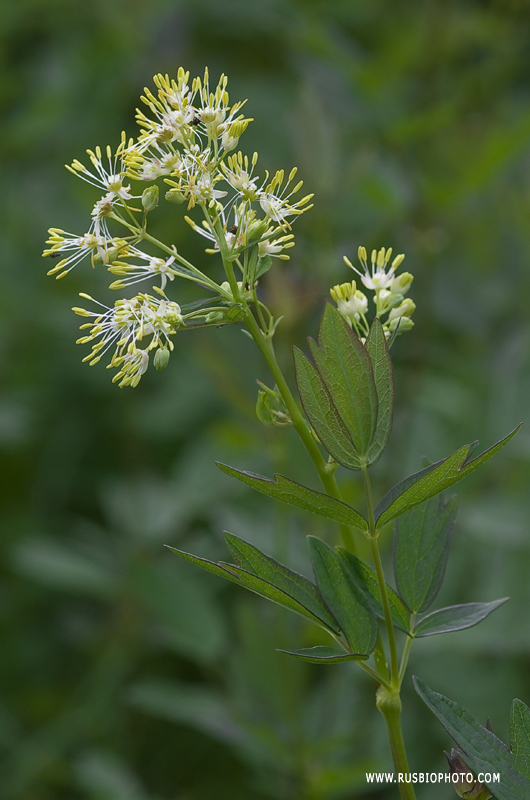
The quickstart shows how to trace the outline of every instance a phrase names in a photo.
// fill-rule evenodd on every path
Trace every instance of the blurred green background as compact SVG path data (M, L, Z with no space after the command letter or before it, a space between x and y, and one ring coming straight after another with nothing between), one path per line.
M227 72L232 100L248 97L247 114L255 118L240 146L259 151L262 170L298 165L308 191L315 191L315 208L298 222L292 261L276 265L263 288L273 309L287 316L277 335L281 358L290 369L290 345L313 333L330 286L350 278L341 255L353 257L359 244L407 253L405 268L415 274L416 328L395 343L397 410L389 451L374 471L378 494L421 465L422 455L436 460L477 437L487 447L527 417L530 388L530 72L530 6L526 0L403 0L181 0L9 0L0 6L2 207L0 319L0 476L2 535L0 546L0 797L4 800L327 800L396 796L384 788L368 790L364 771L391 768L382 722L373 707L374 685L348 664L325 668L292 662L274 648L314 643L315 632L265 602L182 563L162 547L165 542L208 557L224 559L223 528L245 537L298 569L307 569L303 535L322 531L317 518L297 514L237 485L214 467L214 459L267 474L277 470L318 487L292 432L262 428L254 416L255 378L271 381L251 343L235 328L179 335L168 370L148 373L136 390L117 390L104 368L82 366L76 319L69 310L80 290L108 299L105 278L84 265L59 284L45 276L47 265L40 257L48 226L83 232L95 195L62 167L91 146L117 143L122 129L135 136L134 107L153 74L184 66L194 74ZM507 739L509 703L515 695L530 703L530 494L530 437L525 428L501 455L459 486L460 513L441 604L510 596L512 601L472 631L421 640L413 651L410 671L457 701ZM442 770L450 740L413 692L408 678L405 729L412 770ZM158 227L190 259L202 263L202 245L170 207L160 208ZM344 491L354 503L363 503L355 476L345 475ZM451 797L450 787L424 788L425 799Z

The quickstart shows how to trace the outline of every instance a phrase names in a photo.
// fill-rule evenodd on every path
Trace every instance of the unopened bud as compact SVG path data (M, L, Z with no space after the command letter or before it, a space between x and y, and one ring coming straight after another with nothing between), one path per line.
M156 185L151 185L144 190L141 200L143 209L147 213L153 210L158 206L159 198L159 187Z
M391 284L391 291L394 293L398 293L403 295L407 293L410 288L414 279L413 275L411 273L405 272L394 278Z
M412 329L414 326L414 322L407 317L398 317L388 321L385 326L390 333L393 333L397 328L399 333L402 333Z
M256 414L259 420L264 424L268 426L274 425L274 421L271 408L271 399L265 391L259 389L256 405Z
M169 361L170 355L169 349L165 348L159 348L156 352L153 359L153 364L155 368L159 371L165 369Z
M254 241L261 238L266 232L268 228L268 222L263 219L258 219L253 221L248 225L247 230L247 237L248 241Z
M453 748L450 754L444 751L448 761L450 770L451 781L458 797L468 800L487 800L492 797L487 787L477 780L463 759L460 751Z
M169 189L165 195L165 199L169 202L173 204L181 204L185 202L185 198L184 194L177 189Z
M220 311L211 312L206 315L205 320L206 324L220 324L226 321L226 317L225 313Z
M389 321L402 317L411 317L416 308L416 304L409 298L405 298L399 305L391 310L389 314Z
M227 317L230 322L236 322L241 320L244 316L244 312L242 308L238 303L228 309L227 313Z
M404 299L403 294L396 294L390 293L387 300L386 304L389 309L393 309L401 305Z

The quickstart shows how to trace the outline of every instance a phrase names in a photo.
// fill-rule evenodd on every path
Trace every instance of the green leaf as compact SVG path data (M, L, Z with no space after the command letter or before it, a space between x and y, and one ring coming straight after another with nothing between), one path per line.
M367 463L371 464L378 460L386 445L390 434L393 418L394 394L394 379L393 368L387 343L380 321L376 318L371 327L365 346L371 360L378 402L378 410L376 430L367 457Z
M425 611L433 602L443 581L457 507L457 498L455 496L445 505L442 498L434 497L408 510L396 520L394 542L394 568L396 583L399 594L412 613Z
M228 547L239 567L248 572L252 573L288 594L313 614L326 623L328 627L338 633L341 632L336 621L329 612L315 584L300 574L292 570L263 553L259 549L236 536L226 532L225 539Z
M364 532L368 527L367 523L360 513L345 503L330 496L308 488L276 473L273 480L245 471L240 471L216 461L218 467L224 472L261 492L274 498L344 524L352 526Z
M384 620L384 612L381 602L381 596L375 571L367 564L355 555L342 547L338 547L337 551L343 560L343 566L350 574L352 580L364 594L366 600L377 617ZM391 587L387 583L386 587L392 618L395 626L408 634L410 630L410 622L407 610L401 600Z
M518 770L530 779L530 709L525 703L518 699L515 699L512 704L510 726L510 744L511 750L515 757L515 764Z
M272 259L270 255L266 255L258 260L256 272L254 276L255 281L268 271L269 271L272 266Z
M510 440L521 427L522 422L508 435L472 461L467 460L477 443L465 445L447 458L431 465L405 479L388 492L379 504L376 510L377 524L381 526L418 504L442 491L469 474L488 460Z
M500 782L485 783L498 800L527 800L530 796L530 780L518 771L515 765L515 759L503 742L481 725L466 711L455 702L433 691L417 677L412 677L417 692L441 723L465 755L465 761L475 773L500 774Z
M354 660L365 660L369 656L365 654L359 654L347 653L340 648L325 646L316 646L311 648L304 648L293 651L283 650L278 651L312 663L322 664L323 663L337 663Z
M365 347L340 314L329 302L326 306L319 331L318 346L314 341L308 340L315 364L331 396L332 400L349 432L355 448L361 457L366 457L375 433L378 414L378 401L371 359Z
M255 575L244 570L235 565L213 562L176 549L165 545L172 551L189 562L226 579L243 586L251 591L295 612L317 624L329 632L330 628L326 621L316 616L287 593Z
M484 603L469 603L446 607L435 611L418 620L413 633L415 637L420 637L456 631L471 627L479 623L500 606L510 599L506 597L498 600Z
M378 629L377 623L373 612L361 592L342 568L342 560L338 553L320 539L309 535L307 540L319 589L328 607L344 633L353 652L359 654L369 654L375 647Z
M359 457L349 433L338 411L320 374L316 368L303 352L295 347L293 350L297 385L304 411L321 443L334 459L344 466L350 469L358 469L360 465Z

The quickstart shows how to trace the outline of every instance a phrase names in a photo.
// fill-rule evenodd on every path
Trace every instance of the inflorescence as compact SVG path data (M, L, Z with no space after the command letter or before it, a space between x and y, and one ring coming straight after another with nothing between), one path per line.
M272 258L289 259L288 250L294 246L292 222L311 207L312 194L301 195L302 181L296 181L296 169L258 176L256 152L250 158L237 150L239 140L252 120L240 113L246 101L230 104L226 76L222 75L214 91L210 89L208 71L189 82L189 73L180 68L175 79L159 74L154 77L155 93L146 88L142 100L148 111L136 110L141 131L135 142L123 133L117 148L87 150L90 167L75 159L66 169L99 190L100 196L92 206L90 227L82 236L51 227L43 256L60 259L47 273L61 279L83 260L107 269L113 277L109 289L120 291L149 280L154 294L141 293L106 306L83 292L80 296L96 305L95 312L75 306L74 312L87 320L81 327L85 332L77 343L91 344L91 352L84 360L94 365L109 351L108 367L117 369L114 379L120 386L136 386L147 369L152 354L155 368L164 369L173 346L172 338L180 328L227 324L238 321L252 303L267 335L272 336L278 322L256 296L257 281L271 266ZM173 243L169 245L148 234L147 217L158 205L161 186L166 184L165 199L171 205L184 205L188 213L200 208L201 222L184 216L191 228L208 241L207 253L220 255L224 270L220 282L182 257ZM372 254L372 270L368 268L364 247L359 249L363 273L346 261L359 275L364 286L375 293L376 315L389 314L384 327L388 335L411 327L412 301L403 298L413 279L407 272L394 277L403 256L396 257L388 269L391 250ZM353 282L335 286L330 292L342 314L361 336L366 336L367 298ZM209 293L206 299L187 308L170 299L166 292L176 277L191 281ZM150 183L143 191L133 189L131 184Z

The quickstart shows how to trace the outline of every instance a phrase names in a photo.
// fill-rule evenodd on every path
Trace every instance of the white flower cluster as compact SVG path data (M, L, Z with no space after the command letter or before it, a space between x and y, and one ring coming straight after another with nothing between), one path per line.
M158 91L156 96L146 88L142 99L152 113L154 120L137 110L137 119L142 131L137 143L126 149L127 177L148 182L160 177L170 186L165 199L176 204L187 203L188 211L198 205L213 213L205 214L204 229L196 228L219 247L217 222L221 227L232 256L254 241L276 240L275 250L268 255L278 255L289 246L290 239L285 239L285 231L289 229L289 218L299 215L309 208L310 194L294 201L293 196L301 190L302 182L289 189L297 170L292 170L283 189L284 173L281 169L270 180L267 172L261 181L253 175L257 160L256 152L250 160L240 152L227 156L237 147L240 137L252 120L239 113L245 102L238 102L230 107L226 76L222 75L214 92L210 92L208 70L202 80L198 76L189 85L189 73L180 68L176 81L161 75L155 76L154 81ZM258 209L264 214L258 219Z
M390 264L392 248L373 250L371 254L371 264L368 264L366 248L359 247L358 254L362 269L357 269L348 258L344 257L345 263L357 273L363 286L373 293L373 302L375 306L375 316L381 320L387 339L394 335L411 329L414 324L411 317L416 307L413 301L405 296L413 282L413 276L406 271L396 277L396 271L406 257L402 254L397 255ZM363 340L369 332L369 324L367 319L368 307L368 298L357 286L356 280L334 286L330 291L339 311Z
M80 329L88 329L89 333L76 341L80 344L94 342L91 353L83 359L94 366L108 350L114 348L108 368L119 368L112 382L119 382L119 386L136 386L148 367L150 351L154 349L158 351L172 350L174 346L169 337L175 333L182 323L181 307L176 303L141 293L130 300L119 300L110 308L94 300L89 295L82 293L82 297L97 303L105 311L91 312L75 306L73 311L80 316L93 320L82 325ZM143 350L139 345L145 337L151 337L148 344Z
M47 273L61 279L87 257L93 267L101 265L115 277L109 288L119 291L145 280L156 281L153 289L161 299L145 294L118 301L103 313L76 308L76 313L93 318L89 334L79 339L81 343L97 340L87 361L95 364L109 348L115 348L109 366L118 368L118 384L135 386L147 368L151 351L156 350L154 364L160 368L165 366L170 348L169 338L181 326L221 324L237 321L242 303L258 303L255 290L257 280L270 266L270 258L288 259L287 250L295 245L290 222L310 207L311 194L296 199L303 182L295 182L296 168L286 178L284 170L259 178L255 175L257 153L250 158L234 150L251 120L240 113L245 101L230 105L226 77L222 75L214 91L210 90L208 71L189 82L189 73L180 67L175 80L161 74L154 76L155 94L146 88L142 99L150 113L136 112L141 131L136 141L123 135L115 152L110 147L88 150L89 168L76 159L66 169L102 192L92 209L90 226L82 236L51 227L43 256L60 259ZM203 218L198 222L185 217L193 229L209 241L207 252L221 254L225 274L218 278L206 274L182 257L175 246L160 242L147 232L147 216L159 203L159 178L167 184L165 199L172 204L187 203L187 210L200 209ZM175 277L186 278L210 292L208 297L186 312L167 297L166 290ZM130 182L152 184L135 195ZM151 336L149 345L142 350L137 344L147 336ZM154 255L143 248L147 245L162 251ZM118 235L111 231L112 226L122 226Z

